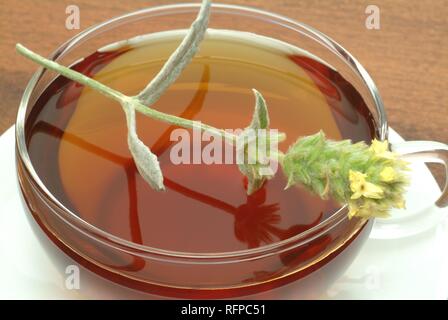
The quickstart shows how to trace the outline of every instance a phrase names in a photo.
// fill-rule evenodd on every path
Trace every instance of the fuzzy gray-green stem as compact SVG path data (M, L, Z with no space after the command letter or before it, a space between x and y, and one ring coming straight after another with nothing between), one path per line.
M162 121L174 125L190 129L197 128L208 132L214 136L222 137L232 144L236 143L237 136L224 130L207 125L200 122L186 119L158 111L144 105L136 98L128 96L101 83L76 71L43 57L20 44L16 44L16 48L17 52L44 67L60 74L69 79L91 88L107 97L108 97L122 104L132 104L137 111L156 120Z

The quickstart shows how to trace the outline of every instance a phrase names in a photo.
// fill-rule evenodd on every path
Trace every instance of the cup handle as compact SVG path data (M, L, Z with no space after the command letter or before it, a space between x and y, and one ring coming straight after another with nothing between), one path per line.
M417 212L413 213L408 216L404 215L398 217L394 217L382 219L376 219L370 238L381 239L393 239L411 236L427 231L440 223L442 219L446 218L448 211L446 208L448 205L448 145L443 143L428 141L405 141L405 142L392 143L391 147L393 151L402 155L403 159L412 162L435 163L440 163L444 165L446 170L445 179L445 184L442 193L435 203L432 203Z
M448 145L439 142L427 141L409 141L407 142L398 143L392 145L392 150L402 155L405 160L414 162L439 163L443 164L445 167L445 184L441 195L436 202L435 205L441 208L448 207Z

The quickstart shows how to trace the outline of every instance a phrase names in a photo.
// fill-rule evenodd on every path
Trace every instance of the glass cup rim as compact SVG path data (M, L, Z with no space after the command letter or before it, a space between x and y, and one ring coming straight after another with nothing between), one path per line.
M109 233L89 223L64 206L46 187L39 177L32 164L26 147L25 134L25 122L29 99L39 80L47 70L40 66L26 86L19 106L15 128L16 140L16 151L28 173L39 190L44 193L51 203L58 208L66 217L56 214L66 222L79 231L84 233L105 244L125 251L132 252L142 255L148 254L156 256L161 259L168 258L194 260L200 263L216 263L220 261L226 261L230 259L247 260L259 258L304 245L348 218L346 212L347 204L343 205L329 217L315 226L292 237L273 243L254 248L227 252L205 253L197 253L168 250L137 244ZM383 103L378 90L373 80L362 65L343 47L326 35L310 26L279 14L251 7L217 3L213 3L212 8L228 10L224 13L235 14L240 11L249 14L256 14L268 18L267 22L279 24L283 27L292 26L309 32L329 48L335 50L341 60L342 58L363 82L372 98L376 109L377 119L376 124L380 141L387 137L388 126L386 114ZM153 14L168 11L167 15L173 14L172 10L199 10L200 3L185 3L155 6L135 11L115 17L94 25L77 34L62 44L48 58L54 60L69 50L79 42L111 24L142 15Z

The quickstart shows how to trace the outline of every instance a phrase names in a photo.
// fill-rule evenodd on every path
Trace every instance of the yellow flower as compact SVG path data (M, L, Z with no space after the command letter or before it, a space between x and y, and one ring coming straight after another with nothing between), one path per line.
M362 218L368 218L376 215L378 211L373 204L367 201L364 201L361 205L358 203L354 201L349 201L349 206L348 204L349 210L348 217L350 219L356 216Z
M353 202L349 202L348 208L349 206L348 218L350 219L357 215L359 211L359 207L354 203Z
M387 182L391 182L395 180L396 180L397 176L396 172L393 167L387 166L380 172L380 177L382 181Z
M397 198L394 202L393 206L398 209L404 209L406 208L406 204L404 199L401 196Z
M350 170L349 173L350 187L353 192L358 189L359 189L361 185L365 183L365 179L367 176L367 175L358 171L356 171Z
M404 209L406 208L405 201L403 200L401 200L395 204L395 208L400 209Z
M389 151L389 144L387 140L381 141L374 139L369 149L377 156L389 159L396 159L396 154L392 152Z
M385 152L389 150L388 149L389 145L387 140L381 141L374 139L371 144L370 149L377 154L380 154Z
M367 175L357 171L350 170L349 172L350 188L353 193L350 199L358 199L362 196L367 198L376 199L381 199L385 193L382 188L374 184L367 181L366 180Z

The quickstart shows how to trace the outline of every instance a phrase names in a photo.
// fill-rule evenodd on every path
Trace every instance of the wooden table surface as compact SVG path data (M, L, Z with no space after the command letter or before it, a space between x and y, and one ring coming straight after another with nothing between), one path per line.
M303 0L222 0L226 3L249 5L279 13L306 23L325 33L343 45L364 65L375 81L383 97L388 113L390 125L406 139L435 140L448 143L448 0L378 0L373 2L380 8L380 30L369 30L365 27L366 7L372 1L336 0L319 1ZM81 30L112 17L149 6L186 1L166 0L57 0L2 0L0 4L0 95L0 134L13 124L24 87L37 67L14 53L14 43L21 42L41 54L46 55L64 41L79 31L75 30L70 31L65 28L66 7L71 4L79 5L81 16ZM440 169L436 173L440 181L443 175Z

